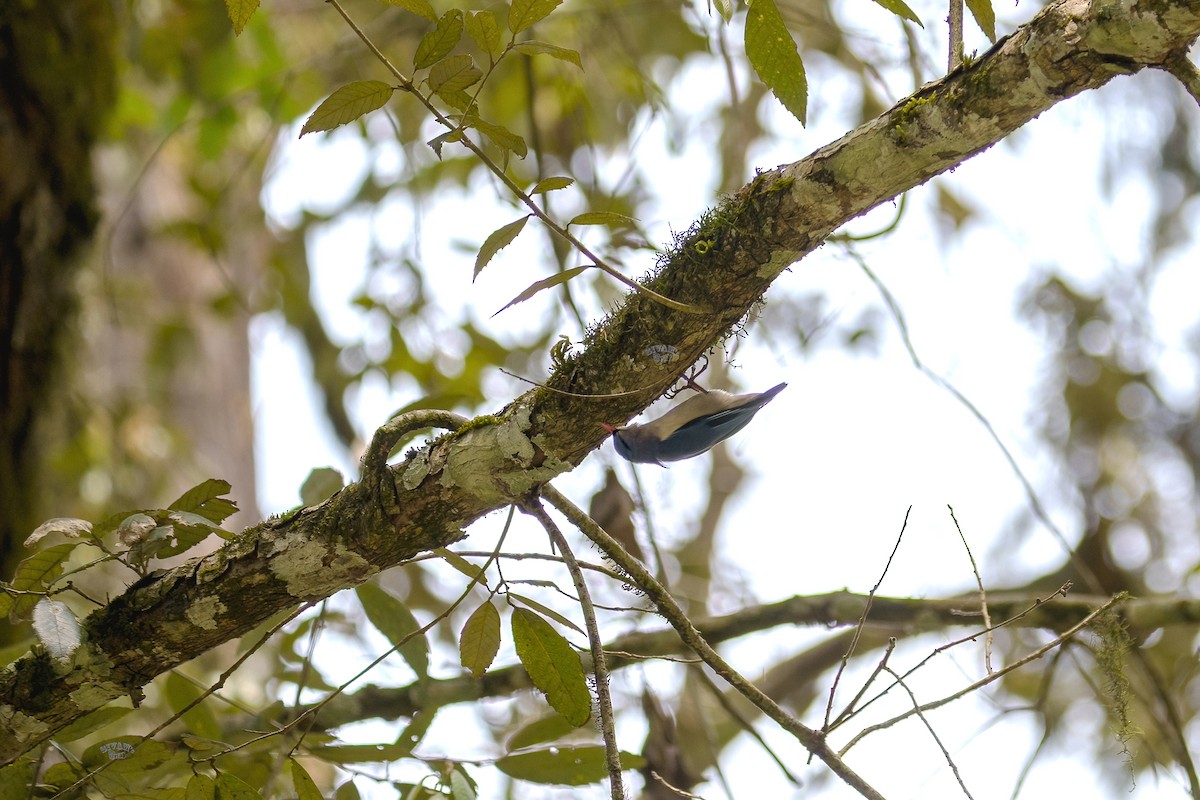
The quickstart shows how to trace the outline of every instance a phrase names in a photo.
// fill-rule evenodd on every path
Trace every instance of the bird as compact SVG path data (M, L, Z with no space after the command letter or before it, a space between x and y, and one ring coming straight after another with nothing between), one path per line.
M614 447L619 455L632 462L659 464L687 459L702 454L745 427L760 409L786 387L787 383L781 383L763 392L757 393L735 394L719 390L708 390L689 398L652 422L618 427L601 422L602 427L612 434Z

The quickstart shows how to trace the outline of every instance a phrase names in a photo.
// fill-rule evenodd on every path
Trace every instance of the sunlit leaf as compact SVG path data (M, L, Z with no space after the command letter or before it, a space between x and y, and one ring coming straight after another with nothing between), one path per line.
M290 771L293 787L297 796L297 800L323 800L323 796L316 784L303 766L294 759L289 759Z
M747 56L759 77L789 112L803 124L806 120L807 87L803 65L795 43L785 25L774 0L753 0L749 7L745 26L744 43Z
M465 21L466 30L481 50L487 53L490 57L496 55L500 49L500 36L499 29L495 14L490 11L485 10L468 12Z
M476 258L475 263L473 280L477 277L498 251L510 244L520 234L531 215L526 215L505 225L489 234L481 246Z
M558 611L531 598L511 591L508 596L512 600L537 611L543 615L577 632L582 635L586 635L583 629ZM529 580L521 583L536 585L550 584L547 588L557 588L553 581L544 582Z
M143 775L150 769L163 763L173 756L174 750L162 742L153 739L145 740L135 734L112 738L95 744L86 749L81 758L82 767L91 770L104 765L106 771L128 775L134 774Z
M461 141L463 135L461 130L456 129L442 134L426 142L435 152L439 159L442 157L442 148L445 143Z
M389 4L399 7L418 15L432 22L437 22L437 14L433 8L427 0L383 0Z
M563 0L513 0L509 15L508 24L509 30L514 34L522 32L546 17L560 4Z
M511 777L536 783L577 786L602 781L608 776L605 747L598 745L559 747L504 756L494 763L500 770ZM623 770L638 769L646 765L644 757L621 750L619 757Z
M497 124L492 123L474 117L471 121L471 125L483 133L497 146L504 150L515 153L521 158L525 158L528 152L526 143L522 137Z
M489 586L485 573L481 568L470 562L460 555L445 548L436 548L433 552L444 560L455 569L469 578L473 579L485 586Z
M431 69L428 76L429 87L439 95L460 92L479 81L483 74L474 64L470 56L463 54L457 54L436 63Z
M450 9L438 20L434 29L425 34L418 46L414 58L414 65L418 70L432 66L451 52L461 39L464 27L463 12L458 9Z
M235 35L240 35L259 6L259 0L225 0L227 12L234 29Z
M486 600L471 614L461 631L459 641L460 659L462 666L470 671L475 678L481 677L492 663L498 651L501 637L501 622L499 613L491 600Z
M714 0L714 4L718 12L724 21L727 23L731 21L733 13L733 8L731 0Z
M495 313L493 317L511 307L527 300L544 290L563 283L573 278L589 267L581 266L566 270L548 278L534 282L516 297Z
M361 800L361 795L353 780L347 780L336 789L333 795L333 800Z
M976 22L992 43L996 42L995 13L990 0L966 0L966 5Z
M558 176L554 176L540 180L530 191L529 194L538 194L557 190L569 187L575 183L574 179L568 177Z
M219 524L238 510L236 502L223 496L229 493L232 487L228 482L220 479L209 479L188 490L170 505L168 509L194 512L215 523Z
M451 788L451 795L454 800L476 800L478 793L478 788L476 783L465 770L463 764L453 764L448 777Z
M316 108L305 122L301 130L301 136L314 132L326 131L355 120L383 106L391 96L393 88L384 82L372 80L350 83L339 88Z
M569 722L577 727L584 725L591 716L591 698L578 653L543 617L527 609L515 607L511 616L511 630L517 654L532 682L545 696L550 705Z
M529 40L515 44L513 49L525 55L548 55L557 59L571 63L582 69L581 57L577 51L540 41Z
M602 225L635 226L637 221L626 215L615 212L605 211L583 212L568 221L568 227L572 225Z
M398 652L420 678L428 677L429 657L429 644L424 634L418 632L421 626L407 606L399 599L373 582L359 585L355 591L371 623L394 645L398 645Z
M911 21L923 27L923 23L911 8L902 0L874 0L875 3L894 14L900 17Z
M394 761L407 756L411 753L411 747L390 742L389 744L350 744L321 746L309 748L309 754L335 764L368 763L382 763Z
M73 654L81 643L81 630L77 619L67 604L44 597L33 608L32 623L34 631L50 656L57 661L64 663L69 662Z

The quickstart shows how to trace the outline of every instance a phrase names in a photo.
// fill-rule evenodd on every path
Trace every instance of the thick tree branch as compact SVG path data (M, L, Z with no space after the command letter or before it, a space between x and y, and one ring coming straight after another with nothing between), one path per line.
M42 652L24 658L0 672L0 764L9 762L72 721L122 695L140 696L141 687L160 673L246 632L276 612L354 585L421 552L462 538L466 526L577 465L605 439L598 422L620 423L634 416L751 312L772 281L844 223L986 149L1061 100L1148 66L1161 66L1200 36L1200 7L1192 0L1163 0L1131 6L1113 0L1061 0L963 69L923 88L882 115L800 161L765 172L686 232L648 285L661 294L708 310L703 316L675 312L635 295L590 333L583 351L559 363L548 385L571 395L537 389L517 399L497 416L481 418L409 455L375 493L356 483L321 505L250 528L217 553L139 582L84 622L85 642L71 665L60 669ZM609 395L603 401L578 395Z

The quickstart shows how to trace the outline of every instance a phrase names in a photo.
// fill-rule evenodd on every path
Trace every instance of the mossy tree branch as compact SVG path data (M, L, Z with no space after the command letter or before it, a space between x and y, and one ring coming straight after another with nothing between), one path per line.
M218 552L139 582L84 621L85 642L71 665L58 669L45 654L29 655L0 672L0 764L8 763L72 721L122 695L137 696L153 677L247 631L280 610L348 588L421 552L459 540L469 524L579 464L606 437L598 422L620 423L637 414L743 320L778 276L849 220L981 152L1058 102L1122 75L1165 64L1200 36L1200 7L1190 0L1160 0L1129 7L1113 0L1060 0L980 57L902 101L890 110L802 160L763 173L682 235L648 285L661 294L708 310L703 316L670 311L636 294L588 335L584 349L559 361L548 385L571 395L537 389L518 398L496 416L480 418L410 454L372 491L356 483L320 505L249 528ZM678 357L665 360L653 345L668 345ZM608 395L602 401L578 395Z

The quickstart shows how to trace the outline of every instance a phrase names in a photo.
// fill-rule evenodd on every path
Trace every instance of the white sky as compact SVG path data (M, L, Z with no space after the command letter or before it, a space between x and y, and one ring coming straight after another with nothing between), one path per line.
M751 343L736 354L740 387L757 391L785 379L790 386L730 443L735 457L754 474L727 514L719 550L725 611L747 603L844 589L866 593L878 578L908 506L913 508L906 537L881 593L934 597L973 587L971 569L945 507L952 504L989 587L1020 581L1059 561L1062 550L1048 531L1038 526L1019 542L997 540L1024 502L1023 490L999 450L967 409L913 368L890 322L877 358L826 346L804 356L798 343L768 351ZM969 161L941 181L974 202L985 218L961 239L945 239L930 222L931 185L910 192L908 213L896 235L858 247L903 307L918 355L977 404L1039 491L1056 486L1056 467L1030 425L1045 356L1038 338L1014 316L1018 293L1044 265L1065 265L1084 287L1137 264L1146 245L1139 235L1150 195L1139 173L1120 182L1110 203L1095 181L1108 133L1098 130L1101 98L1092 93L1061 103L1006 142ZM265 514L293 506L308 470L328 464L350 471L322 419L295 336L272 316L255 320L255 394L261 504ZM440 267L429 276L433 293L467 302L474 320L501 339L558 300L552 292L487 322L502 302L545 273L544 239L528 231L471 286L473 256L453 244L460 239L481 242L490 230L518 216L486 187L470 193L470 229L460 223L467 192L427 201L422 224L421 257ZM975 798L1007 798L1038 733L1022 714L999 717L983 695L933 719ZM271 215L285 222L303 204L315 209L353 186L367 161L354 136L336 133L293 141L264 198ZM851 764L892 798L958 797L953 776L924 729L881 732L851 753ZM664 146L662 125L654 124L636 154L656 185L675 187L642 220L662 244L716 199L702 135L677 156ZM331 230L315 244L314 297L334 336L357 339L362 318L346 302L361 286L370 220L359 216ZM1155 362L1169 377L1168 397L1191 398L1199 381L1183 339L1196 320L1196 250L1178 256L1160 278L1152 300L1154 322L1167 346ZM828 245L781 277L771 293L823 290L842 319L854 319L863 307L882 306L877 291L837 246ZM685 535L701 509L709 465L705 457L669 468L640 468L659 536L667 543ZM820 778L823 768L797 768L814 794L791 790L757 745L743 740L724 759L737 796L842 798L851 790ZM802 129L779 108L767 112L779 139L756 147L750 163L764 168L797 159L844 131L835 109L821 107L822 85L810 77L815 106L810 129ZM1027 797L1094 795L1096 766L1043 756L1026 784ZM982 654L965 648L913 685L925 701L980 676ZM734 663L749 672L828 634L798 628L788 646L752 639L727 648ZM629 473L607 445L555 484L585 506L607 464ZM414 396L376 385L356 397L356 422L364 436ZM444 710L422 752L453 734L457 756L473 723L464 707ZM1128 797L1168 799L1187 795L1172 776L1142 780ZM496 514L473 527L466 548L489 549L504 518ZM711 77L694 68L671 90L674 98L703 96ZM799 747L764 723L758 726L790 764L805 763ZM492 405L495 409L527 387L497 374ZM1069 537L1074 514L1049 490L1048 507ZM544 535L523 522L515 547L545 550ZM853 224L852 231L872 231L891 219L890 205ZM622 744L636 751L643 735L635 719L622 722ZM406 230L407 210L389 210L379 230ZM1105 723L1074 711L1084 739ZM902 652L914 664L935 645L925 641ZM374 724L359 731L363 741L395 734ZM636 692L642 673L630 670L617 688ZM705 798L723 797L719 784L702 787ZM1121 82L1166 80L1147 73ZM585 796L606 796L607 788L593 786ZM1143 115L1121 123L1134 127L1148 122ZM344 671L322 664L335 681ZM478 756L491 756L481 735ZM458 665L443 661L444 675Z

